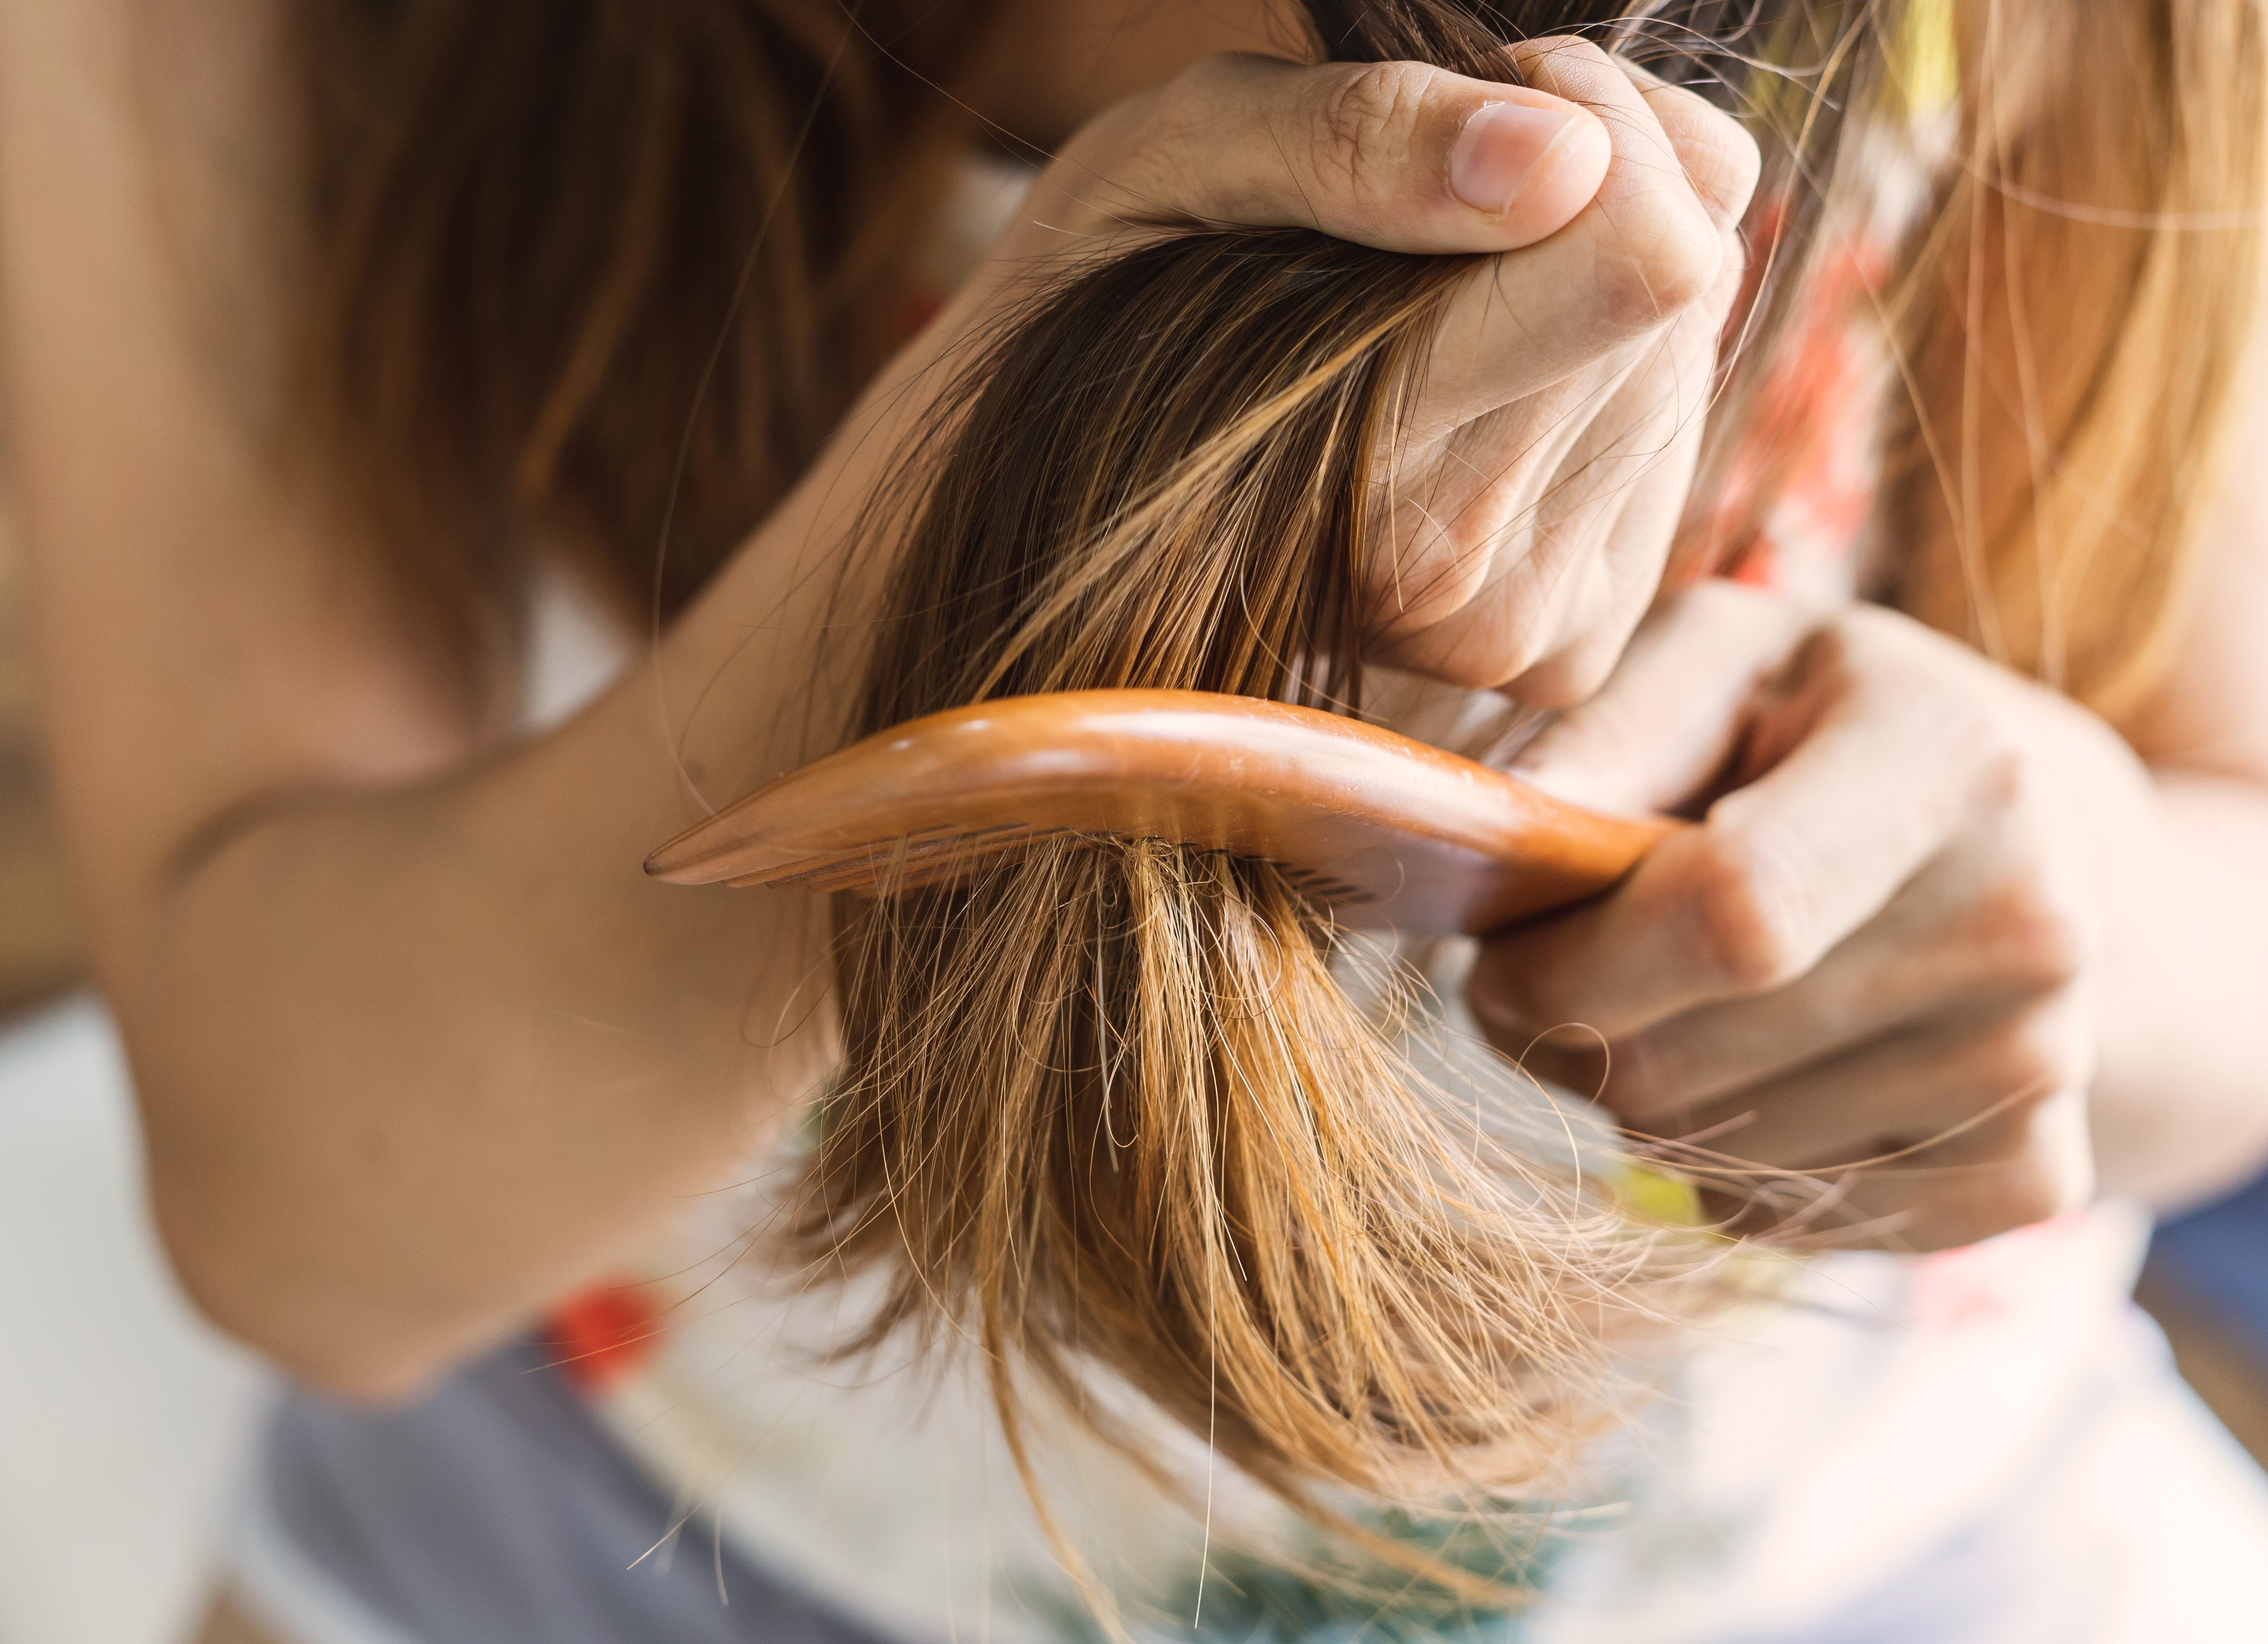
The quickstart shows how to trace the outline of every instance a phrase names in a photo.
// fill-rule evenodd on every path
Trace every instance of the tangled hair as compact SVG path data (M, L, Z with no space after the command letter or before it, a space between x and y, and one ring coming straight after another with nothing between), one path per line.
M1049 843L977 880L839 910L845 1065L821 1113L799 1233L804 1252L890 1277L876 1328L966 1329L985 1353L1005 1427L1020 1445L1035 1395L1108 1424L1079 1395L1104 1366L1297 1508L1347 1528L1337 1503L1484 1498L1547 1479L1602 1413L1617 1325L1678 1313L1696 1255L1527 1132L1509 1069L1428 1045L1423 997L1387 956L1363 957L1270 866L1146 843ZM565 542L634 605L677 610L792 483L890 343L925 186L964 129L938 95L987 7L821 0L314 0L299 12L311 73L312 274L299 358L308 417L382 526L399 576L473 652L503 623L515 549ZM2262 177L2262 18L2250 0L1306 0L1318 55L1423 62L1503 80L1507 41L1572 29L1643 57L1749 117L1767 157L1749 250L1755 284L1704 449L1702 552L1730 551L1768 508L1785 462L1738 461L1743 431L1772 424L1786 335L1834 225L1866 217L1874 119L1899 100L1909 26L1957 11L1968 41L1930 195L1878 299L1898 377L1883 425L1879 595L2115 715L2137 704L2163 671L2197 560L2197 522L2252 305ZM1399 257L1303 232L1183 225L1050 289L978 349L874 526L896 566L851 728L858 734L992 696L1108 686L1197 688L1361 711L1376 477L1466 259Z
M1415 1509L1545 1487L1611 1405L1606 1353L1616 1326L1675 1316L1705 1257L1697 1241L1636 1220L1561 1146L1538 1148L1538 1109L1507 1064L1429 1046L1418 986L1384 955L1358 955L1272 865L1150 840L1051 841L968 882L841 902L839 981L845 1056L810 1159L800 1248L819 1269L879 1264L891 1277L873 1340L911 1324L975 1340L1020 1456L1034 1391L1144 1460L1138 1438L1094 1416L1081 1391L1097 1365L1132 1385L1288 1503L1344 1530L1342 1495ZM858 735L992 697L1108 688L1194 689L1360 711L1367 601L1381 478L1452 293L1481 259L1381 253L1313 232L1184 225L1042 291L970 361L867 534L895 558L852 728ZM1395 2L1309 6L1332 55L1354 61L1422 60L1501 82L1531 11L1556 27L1616 10ZM1657 11L1647 37L1676 39L1689 73L1727 73L1731 55L1690 49L1753 8L1697 4ZM1850 91L1862 56L1845 49L1829 90Z

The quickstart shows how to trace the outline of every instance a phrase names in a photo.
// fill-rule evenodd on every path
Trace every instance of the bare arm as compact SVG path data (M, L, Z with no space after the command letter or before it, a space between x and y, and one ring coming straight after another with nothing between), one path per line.
M20 5L0 9L0 215L12 490L22 517L61 805L99 972L124 1026L145 1110L156 1208L182 1273L210 1310L301 1368L347 1387L382 1391L637 1247L682 1194L714 1181L768 1109L807 1083L820 1054L806 1032L780 1058L751 1047L740 1028L766 1021L784 978L756 958L792 953L792 903L678 896L641 881L640 855L692 814L650 687L622 692L559 737L505 756L483 745L497 706L446 682L410 614L391 601L353 527L275 471L261 440L264 295L237 187L277 178L259 6ZM732 785L777 756L770 714L715 714L718 780ZM671 653L705 674L723 645L712 624Z
M2268 452L2268 350L2255 347L2249 412L2235 439L2205 577L2176 667L2163 693L2126 733L2154 776L2159 837L2127 855L2106 962L2102 1059L2094 1109L2104 1180L2173 1206L2235 1186L2268 1163L2268 497L2261 487L2261 454Z
M700 1191L738 1171L756 1133L824 1073L829 1051L808 1006L821 954L810 903L657 887L638 871L644 853L700 813L791 763L825 732L835 549L901 424L921 417L937 355L983 316L1023 256L1107 235L1126 206L1263 224L1301 223L1402 249L1509 250L1573 226L1490 274L1559 348L1546 362L1496 301L1476 301L1452 351L1479 371L1606 369L1682 316L1658 294L1714 290L1730 197L1706 207L1663 151L1655 104L1731 191L1744 186L1736 133L1691 100L1639 89L1588 47L1559 51L1552 72L1609 79L1622 101L1609 168L1607 128L1555 98L1437 74L1219 60L1090 126L1042 184L1029 226L891 369L807 480L626 682L557 734L514 748L488 737L498 705L448 682L410 613L391 600L355 527L268 457L274 263L253 206L284 176L260 0L0 0L0 360L62 806L99 974L126 1033L149 1136L151 1191L173 1260L210 1313L305 1375L348 1390L388 1394L639 1250ZM1566 146L1474 114L1511 100L1578 124ZM1527 439L1516 406L1475 403L1505 440ZM1478 176L1485 203L1452 191Z

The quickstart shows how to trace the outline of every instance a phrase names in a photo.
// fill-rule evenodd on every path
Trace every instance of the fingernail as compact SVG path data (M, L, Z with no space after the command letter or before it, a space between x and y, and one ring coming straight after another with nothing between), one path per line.
M1491 215L1503 215L1516 203L1552 149L1580 116L1572 109L1555 109L1508 102L1486 105L1469 120L1458 137L1451 155L1449 173L1452 191L1467 204Z

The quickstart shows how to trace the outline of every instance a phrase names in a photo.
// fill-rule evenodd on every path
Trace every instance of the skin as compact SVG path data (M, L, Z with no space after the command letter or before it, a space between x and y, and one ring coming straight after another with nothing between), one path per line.
M1831 1164L1856 1138L1971 1126L1889 1207L1900 1241L1940 1244L2017 1225L2085 1191L2088 1070L2110 1181L2177 1195L2233 1176L2268 1149L2268 1119L2239 1090L2262 1071L2229 1000L2257 994L2268 955L2229 931L2231 909L2266 904L2268 688L2226 623L2268 616L2247 530L2230 527L2219 601L2162 708L2163 743L2134 741L1885 612L1852 612L1813 633L1783 610L1712 594L1672 611L1612 673L1649 602L1681 500L1755 160L1732 123L1572 44L1529 48L1535 94L1418 70L1311 67L1190 52L1268 29L1256 8L1086 8L1147 78L1130 91L1069 53L996 117L1037 140L1126 91L1070 138L1020 226L868 395L816 468L629 680L556 734L499 747L495 703L467 697L372 577L358 527L276 468L260 431L275 395L266 283L286 265L250 196L289 174L255 0L187 9L164 0L0 1L0 362L62 807L96 965L134 1058L159 1224L182 1279L210 1314L309 1380L355 1396L394 1397L572 1287L629 1265L814 1087L830 1046L794 1001L818 960L809 903L653 885L637 869L654 843L807 755L837 701L821 630L844 525L927 402L925 371L1042 259L1123 245L1130 210L1305 225L1388 248L1492 252L1455 309L1394 477L1412 498L1381 559L1406 594L1381 639L1408 666L1548 704L1595 698L1531 756L1540 781L1636 805L1683 797L1738 746L1759 778L1599 908L1496 943L1475 986L1484 1016L1507 1043L1580 1019L1625 1048L1605 1094L1638 1120L1757 1110L1756 1150ZM1459 136L1483 106L1557 92L1585 106L1536 184L1506 211L1477 210L1448 188ZM1667 756L1639 729L1678 726Z
M261 437L276 252L243 190L283 178L261 12L133 0L61 8L0 5L0 234L8 423L63 813L96 966L134 1058L158 1225L185 1285L212 1316L313 1382L357 1396L396 1396L576 1286L635 1266L696 1195L726 1181L826 1070L831 1045L798 993L820 963L813 903L661 887L639 872L644 853L718 803L806 758L834 711L825 631L845 526L902 431L923 417L935 361L1043 258L1108 247L1131 201L1151 210L1322 226L1373 243L1420 249L1535 247L1481 269L1454 323L1458 356L1501 371L1499 389L1445 372L1411 474L1532 446L1566 421L1506 304L1562 350L1551 373L1589 372L1601 441L1653 439L1662 388L1644 380L1679 326L1714 332L1730 280L1727 228L1747 184L1725 124L1683 94L1643 90L1587 47L1537 58L1535 77L1592 100L1541 181L1507 214L1463 205L1445 186L1459 133L1484 104L1550 98L1444 76L1217 58L1085 126L1041 183L1027 219L873 390L809 477L630 679L555 734L499 748L495 704L461 694L374 577L356 526L276 467ZM1528 638L1536 667L1583 649L1601 619L1630 624L1638 611L1568 607ZM1498 552L1469 586L1509 577L1518 553ZM1604 554L1619 515L1589 511ZM1716 196L1705 200L1680 161L1687 149ZM1616 553L1659 556L1638 532ZM866 585L841 585L854 617Z
M1507 93L1435 75L1189 59L1283 38L1260 6L1028 3L1017 56L970 94L1012 135L1049 145L1079 128L1019 232L867 400L819 468L625 684L553 735L499 748L497 704L464 696L373 577L359 531L267 459L277 247L258 205L290 175L257 3L0 0L0 363L61 803L95 962L134 1058L160 1228L182 1279L210 1315L305 1377L350 1395L395 1396L572 1286L631 1264L693 1195L725 1180L826 1067L825 1034L776 1032L812 962L813 910L787 899L659 888L637 871L651 845L799 756L804 711L828 709L815 623L832 546L895 431L921 416L923 370L1034 255L1109 244L1130 206L1321 227L1386 247L1498 252L1454 320L1398 481L1427 505L1396 517L1388 563L1411 591L1384 638L1399 660L1457 681L1578 707L1527 760L1543 784L1618 807L1671 804L1745 781L1604 903L1492 944L1474 984L1482 1018L1515 1051L1556 1023L1589 1022L1615 1050L1603 1094L1631 1120L1776 1163L1817 1166L1940 1137L1853 1200L1898 1242L1941 1245L2021 1224L2085 1193L2091 1127L2107 1183L2175 1199L2242 1176L2268 1149L2262 1046L2244 1028L2268 972L2268 567L2256 504L2233 493L2206 601L2163 701L2124 734L1887 612L1849 611L1818 625L1768 597L1708 589L1661 615L1608 678L1647 603L1683 489L1697 396L1735 266L1729 233L1749 175L1733 128L1578 51L1538 71L1593 105L1555 184L1492 216L1449 195L1447 159L1476 108ZM1557 485L1608 465L1618 489ZM232 1614L213 1638L259 1636Z
M1473 1002L1498 1046L1607 1102L1636 1130L1703 1138L1719 1153L1832 1182L1837 1213L1896 1246L1958 1245L2082 1202L2097 1186L2175 1207L2242 1183L2268 1154L2263 1051L2248 1027L2268 965L2260 918L2268 910L2268 675L2255 639L2268 607L2258 504L2231 489L2177 674L2124 735L2083 709L1892 613L1861 606L1818 622L1784 601L1728 586L1697 589L1655 618L1602 694L1561 720L1523 756L1522 772L1551 790L1611 807L1701 808L1702 826L1664 846L1600 904L1489 943L1472 983ZM2266 434L2256 409L2242 435Z

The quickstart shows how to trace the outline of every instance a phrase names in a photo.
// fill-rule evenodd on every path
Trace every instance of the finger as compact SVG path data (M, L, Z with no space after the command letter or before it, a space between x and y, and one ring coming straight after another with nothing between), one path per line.
M1752 136L1739 123L1697 93L1668 82L1640 64L1617 58L1625 74L1641 91L1687 181L1721 228L1735 229L1746 213L1761 175L1761 150Z
M1815 618L1794 601L1714 580L1697 586L1657 610L1634 637L1611 677L1595 697L1563 714L1522 753L1512 768L1522 779L1569 801L1623 814L1676 809L1697 794L1725 769L1734 754L1746 708L1764 680L1781 667Z
M1504 252L1531 245L1561 230L1592 201L1608 171L1614 144L1598 114L1550 89L1474 79L1419 63L1298 65L1263 56L1234 55L1211 58L1101 122L1066 151L1065 159L1090 171L1087 202L1106 217L1145 220L1182 217L1252 227L1300 226L1381 249L1427 254Z
M2080 920L2036 864L2007 862L1990 848L1955 852L1926 870L1910 890L1797 984L1764 995L1698 1007L1613 1045L1610 1068L1576 1064L1577 1088L1600 1087L1608 1103L1630 1124L1647 1124L1831 1059L1848 1048L1918 1024L1998 1015L2064 992L2085 969L2090 944Z
M2022 1110L2087 1082L2093 1057L2079 993L2068 990L2027 1003L1884 1035L1822 1060L1687 1109L1640 1117L1616 1110L1631 1129L1697 1145L1742 1161L1805 1172L1851 1169L1944 1146L1988 1116Z
M1719 227L1686 175L1678 151L1645 95L1615 61L1587 42L1543 40L1513 48L1514 58L1533 85L1593 109L1611 135L1612 160L1591 203L1565 230L1516 256L1498 258L1475 270L1454 297L1431 357L1427 392L1411 423L1415 438L1455 427L1600 362L1620 344L1637 343L1722 289L1734 239Z
M1438 335L1431 376L1411 428L1448 428L1429 464L1442 497L1408 497L1396 512L1416 516L1394 534L1393 618L1383 633L1400 665L1457 684L1505 689L1537 706L1577 704L1597 690L1652 599L1700 447L1723 327L1746 254L1736 229L1759 165L1749 135L1698 98L1617 64L1656 120L1619 119L1616 136L1631 173L1652 177L1658 197L1618 216L1611 185L1579 224L1549 244L1476 271ZM1537 300L1535 276L1550 256L1599 234L1614 252L1633 253L1629 224L1673 226L1670 240L1718 265L1715 290L1627 349L1612 348L1616 277L1559 284ZM1643 251L1611 259L1647 320L1684 299L1666 299L1650 270L1657 258ZM1601 351L1562 382L1533 392L1534 372L1556 364L1552 347L1587 343ZM1716 221L1719 243L1712 254L1702 243L1699 203ZM1562 424L1573 432L1572 453L1550 451L1550 437ZM1570 69L1597 65L1573 54L1558 53ZM1576 299L1566 313L1551 313L1551 297ZM1504 551L1508 521L1521 551ZM1491 328L1508 354L1488 352Z
M2024 1110L2001 1115L1921 1157L1859 1175L1847 1195L1843 1214L1855 1225L1873 1230L1869 1242L1882 1248L1919 1252L1964 1246L2080 1208L2091 1199L2096 1178L2084 1092L2074 1088Z
M1399 667L1466 689L1498 689L1533 710L1565 706L1589 697L1611 670L1613 655L1641 615L1662 565L1696 454L1694 441L1675 431L1652 443L1611 449L1573 474L1552 481L1553 497L1506 536L1440 537L1412 570L1397 571L1395 623L1384 632L1381 657ZM1484 514L1496 505L1484 497L1473 505ZM1612 473L1621 483L1600 483L1597 476Z
M1395 664L1465 688L1506 688L1517 679L1521 700L1541 706L1580 699L1596 688L1650 601L1697 452L1701 417L1688 416L1675 359L1653 359L1624 376L1593 385L1590 372L1476 420L1418 465L1414 484L1397 483L1393 530L1370 579L1380 600L1383 654ZM1598 649L1581 679L1544 679L1537 665L1565 658L1569 634Z
M1771 1172L1743 1181L1738 1168L1729 1170L1705 1193L1734 1230L1748 1233L1793 1224L1830 1242L1920 1253L1971 1244L2084 1205L2092 1195L2095 1177L2084 1092L2074 1087L2031 1104L1992 1111L1933 1147L1852 1169L1828 1169L1807 1175Z
M1594 907L1491 941L1476 969L1474 1001L1497 1020L1544 1025L1579 1021L1616 1040L1705 1003L1773 990L1796 980L1876 913L1995 798L2006 771L1973 685L1935 659L1933 636L1889 628L1902 619L1852 612L1811 636L1787 679L1748 727L1746 745L1768 748L1778 763L1751 785L1719 800L1700 826L1671 837L1652 851L1624 888Z
M1675 1127L1682 1161L1739 1208L1738 1226L1752 1231L1775 1220L1809 1220L1821 1231L1857 1227L1887 1248L1933 1249L1965 1243L2042 1219L2083 1201L2094 1180L2082 1093L2092 1066L2074 999L2069 996L2007 1017L1978 1033L1900 1036L1854 1051L1837 1062L1711 1105Z

